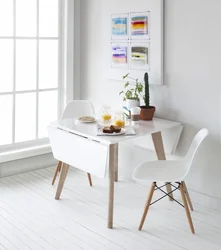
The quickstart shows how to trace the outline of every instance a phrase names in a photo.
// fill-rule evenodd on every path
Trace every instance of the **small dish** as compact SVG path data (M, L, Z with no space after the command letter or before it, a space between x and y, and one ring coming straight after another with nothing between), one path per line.
M90 116L84 116L80 117L76 120L82 123L92 123L96 121L96 119L94 117Z

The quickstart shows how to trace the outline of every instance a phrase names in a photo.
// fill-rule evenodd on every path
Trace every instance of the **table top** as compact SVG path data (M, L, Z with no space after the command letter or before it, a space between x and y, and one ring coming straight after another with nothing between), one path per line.
M136 133L135 135L120 134L118 135L113 136L109 135L97 135L98 126L98 122L90 123L82 123L78 121L75 119L63 119L52 122L49 126L55 127L66 131L80 136L106 144L115 144L122 141L128 140L142 136L162 131L166 129L176 127L181 125L181 123L162 119L158 118L153 118L153 120L151 121L139 121L139 124L131 125L128 126L132 126ZM127 130L127 126L126 125L125 130Z

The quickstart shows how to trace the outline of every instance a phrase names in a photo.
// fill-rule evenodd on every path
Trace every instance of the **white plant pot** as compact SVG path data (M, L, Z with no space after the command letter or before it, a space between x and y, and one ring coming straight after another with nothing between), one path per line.
M139 107L140 105L140 101L135 100L131 99L126 99L126 106L128 110L129 110L134 107Z

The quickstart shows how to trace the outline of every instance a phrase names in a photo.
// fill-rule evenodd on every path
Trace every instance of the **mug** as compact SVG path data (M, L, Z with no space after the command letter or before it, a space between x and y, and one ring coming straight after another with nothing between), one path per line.
M131 120L134 122L139 122L140 120L140 107L134 107L130 109L131 113Z

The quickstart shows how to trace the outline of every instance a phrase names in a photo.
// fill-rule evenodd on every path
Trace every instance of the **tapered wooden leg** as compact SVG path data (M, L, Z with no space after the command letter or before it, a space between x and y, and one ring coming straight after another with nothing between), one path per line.
M156 183L157 182L153 182L150 189L148 197L144 210L142 218L139 226L139 230L142 230L143 225L147 214L150 206L154 191Z
M115 172L115 167L116 159L115 161L116 153L116 147L118 147L118 145L116 144L111 144L109 148L109 193L108 210L108 220L107 227L111 229L112 227L113 229L113 218L114 200L114 190Z
M158 160L166 160L166 159L163 143L161 132L155 132L157 133L152 133L152 140L154 145ZM172 185L168 184L166 186L167 193L171 192L172 190L171 186ZM169 196L169 198L172 202L173 198L172 200L173 196L173 194L172 193Z
M56 193L55 199L58 200L60 197L60 195L62 191L64 184L64 183L66 179L67 174L69 167L69 165L65 163L63 163L63 165L60 176L59 182Z
M90 186L92 186L92 181L90 173L87 173L88 178Z
M54 175L52 182L52 185L54 185L58 172L60 171L62 166L62 162L60 161L59 161L56 169Z
M118 180L118 144L116 144L114 148L114 159L115 173L115 182L119 181Z
M194 235L195 232L192 220L189 209L185 195L184 190L184 182L181 182L180 186L180 190L182 198L184 205L184 206L186 213L187 217L191 230L191 231Z
M191 199L190 198L188 190L186 185L184 181L183 183L184 193L185 193L187 201L192 212L193 211L194 211Z
M62 164L60 164L59 169L59 173L61 170Z

